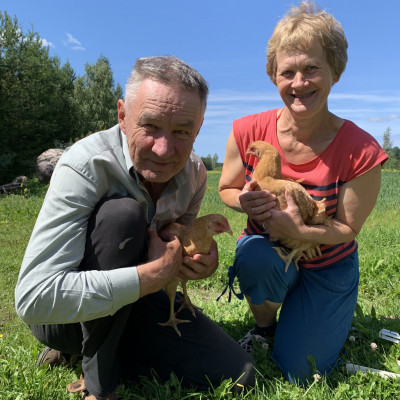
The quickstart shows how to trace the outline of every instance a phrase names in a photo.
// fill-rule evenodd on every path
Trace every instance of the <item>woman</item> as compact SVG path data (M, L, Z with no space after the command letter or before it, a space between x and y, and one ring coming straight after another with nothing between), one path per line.
M283 108L245 117L235 121L227 145L224 165L219 185L220 197L227 206L248 215L248 223L238 241L233 271L248 302L256 322L255 326L239 343L250 352L254 337L275 336L272 356L286 378L291 381L303 382L314 373L307 356L312 355L319 374L329 373L335 364L350 327L357 300L359 275L356 237L375 204L380 187L381 165L387 160L387 156L374 138L351 122L333 114L328 109L327 99L333 85L338 82L347 62L347 42L341 26L329 13L314 9L312 3L305 2L294 8L278 23L268 44L267 73L277 87L284 104ZM270 143L281 153L283 177L301 181L309 193L317 200L326 199L326 212L332 219L331 225L305 225L292 198L287 194L288 208L283 211L275 210L275 196L267 191L256 190L257 182L251 179L257 161L254 156L246 155L247 146L254 140L262 140ZM300 258L298 272L293 262L284 272L285 263L272 248L269 236L280 239L286 238L319 243L323 255L307 260ZM281 308L278 324L277 311Z

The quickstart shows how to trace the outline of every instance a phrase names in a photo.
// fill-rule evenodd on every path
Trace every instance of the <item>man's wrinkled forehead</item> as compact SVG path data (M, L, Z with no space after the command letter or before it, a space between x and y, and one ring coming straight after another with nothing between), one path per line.
M156 125L163 120L167 119L174 123L177 126L183 129L194 129L196 124L196 120L192 117L188 117L183 115L179 115L154 114L150 112L144 112L139 116L138 121L139 125L144 125L149 124Z

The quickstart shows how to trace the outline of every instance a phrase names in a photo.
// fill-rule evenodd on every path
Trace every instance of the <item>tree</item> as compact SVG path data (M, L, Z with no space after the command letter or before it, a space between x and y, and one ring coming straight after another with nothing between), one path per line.
M218 154L217 156L216 152L212 158L212 169L215 170L218 162Z
M204 165L205 165L207 171L213 170L212 169L212 161L210 153L207 157L201 157L201 161L202 160Z
M388 161L385 164L385 168L390 169L400 169L400 150L397 146L395 147L392 146L391 135L391 129L389 126L385 131L383 137L383 149L385 150L389 157Z
M101 130L107 129L114 125L118 122L117 115L117 100L122 97L122 88L118 83L115 88L113 74L108 59L101 55L95 65L86 64L85 69L85 75L76 79L74 89L74 96L77 107L79 111L78 122L78 129L83 136Z
M387 151L391 149L392 148L391 133L391 128L389 127L388 126L383 135L383 146L382 146L385 151Z
M70 136L68 117L72 111L72 101L74 73L69 66L61 68L59 59L50 57L48 48L43 47L42 41L38 34L32 30L24 34L18 24L17 18L12 19L5 11L4 15L0 14L0 109L0 145L2 152L0 160L0 182L6 182L18 175L24 174L40 153L47 149L57 140L64 140Z
M107 58L101 55L95 65L86 64L84 77L77 77L68 62L62 67L58 57L50 57L48 47L44 47L39 34L31 30L26 34L19 28L17 17L11 18L5 11L4 16L0 11L0 176L0 183L7 183L18 175L29 174L29 165L34 166L37 156L50 147L71 142L93 132L111 127L117 123L117 100L124 95L119 83L115 86L110 64Z
M217 165L218 159L218 154L217 156L216 152L212 158L210 154L207 155L207 157L201 157L201 159L203 162L206 168L206 170L215 170Z

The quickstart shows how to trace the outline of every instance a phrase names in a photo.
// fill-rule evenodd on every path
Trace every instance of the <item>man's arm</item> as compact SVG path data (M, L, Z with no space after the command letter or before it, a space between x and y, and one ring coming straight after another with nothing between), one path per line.
M95 206L106 193L106 188L69 166L59 165L55 172L25 254L15 292L17 313L27 324L69 323L90 320L115 313L121 307L139 298L139 278L135 267L108 271L79 271L79 265L83 257L85 246L87 221Z

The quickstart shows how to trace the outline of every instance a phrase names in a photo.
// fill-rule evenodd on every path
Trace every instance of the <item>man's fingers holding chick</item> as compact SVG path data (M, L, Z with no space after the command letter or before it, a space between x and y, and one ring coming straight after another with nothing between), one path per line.
M172 280L178 276L182 263L182 247L179 240L176 237L168 242L164 242L153 229L149 229L148 234L149 245L148 248L148 261L137 266L137 270L140 286L140 297L141 297L159 290Z
M180 277L191 280L195 280L202 279L206 278L210 276L214 273L218 266L218 252L217 243L213 239L211 246L209 254L196 254L192 257L186 255L183 259L183 262L180 273Z
M167 242L163 241L153 229L149 229L148 234L149 243L148 250L148 262L154 262L154 267L160 269L158 276L161 280L165 279L169 281L177 276L180 267L182 263L182 247L179 239L175 236L171 237L171 240Z

